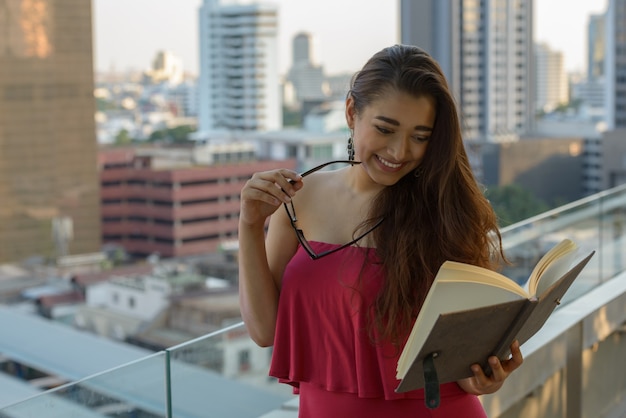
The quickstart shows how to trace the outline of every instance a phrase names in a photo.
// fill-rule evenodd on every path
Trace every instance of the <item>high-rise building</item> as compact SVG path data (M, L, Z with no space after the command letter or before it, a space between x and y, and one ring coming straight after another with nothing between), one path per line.
M92 8L90 0L5 0L0 3L0 262L23 260L32 256L49 257L96 252L100 247L100 220L99 183L97 174L92 42Z
M568 80L564 65L563 52L552 50L547 43L541 43L535 45L536 79L536 109L549 112L555 109L560 105L566 104L569 100L568 87Z
M313 41L312 36L308 33L300 32L293 38L292 45L292 62L294 66L302 64L310 64L314 63L313 52Z
M597 80L603 77L604 73L605 43L606 31L605 18L605 14L598 14L589 16L588 30L587 65L587 76L589 80Z
M149 75L154 82L167 82L174 85L177 85L183 82L184 78L184 74L182 60L171 52L162 50L157 53L152 63L152 68L149 72Z
M288 80L294 87L296 100L301 103L307 101L313 101L320 102L328 98L324 90L325 80L323 67L315 63L312 54L313 50L312 46L313 42L311 34L306 33L299 33L293 39L292 50L293 60L289 73Z
M467 140L498 142L517 138L530 130L534 116L534 100L533 96L534 68L532 29L533 1L518 0L401 0L400 15L401 43L420 46L432 55L441 65L459 104L464 126L464 135Z
M606 61L605 66L605 103L607 128L610 130L616 128L621 128L626 127L626 0L609 0L606 16L606 53L605 57Z
M199 128L200 134L218 130L241 131L257 131L276 130L282 128L282 111L280 97L278 59L278 8L274 5L257 4L245 1L221 0L204 0L199 12L200 54L200 69L199 92L200 96L199 117Z
M607 37L606 14L598 14L590 15L587 26L587 44L586 71L582 77L572 74L570 78L570 102L577 102L577 114L595 122L606 120L606 84L605 70L607 47L606 41Z

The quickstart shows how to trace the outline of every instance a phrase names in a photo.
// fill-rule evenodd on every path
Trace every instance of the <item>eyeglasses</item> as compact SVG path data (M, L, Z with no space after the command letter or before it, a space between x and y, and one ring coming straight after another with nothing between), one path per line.
M303 231L297 227L297 218L293 202L288 203L290 204L284 203L284 206L290 220L290 222L296 233L297 238L302 247L313 260L315 260L343 249L354 244L371 232L381 224L383 219L379 220L374 226L351 241L333 249L318 253L312 248L308 240L304 236ZM310 174L332 165L337 164L345 164L354 165L362 163L358 161L339 160L335 160L317 166L299 175L303 178Z

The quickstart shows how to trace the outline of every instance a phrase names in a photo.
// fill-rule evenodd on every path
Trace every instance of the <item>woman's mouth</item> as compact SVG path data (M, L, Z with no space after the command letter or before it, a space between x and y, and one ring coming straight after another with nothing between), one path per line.
M394 170L400 168L402 165L402 163L393 163L377 155L378 156L376 156L379 162L386 167L387 167Z

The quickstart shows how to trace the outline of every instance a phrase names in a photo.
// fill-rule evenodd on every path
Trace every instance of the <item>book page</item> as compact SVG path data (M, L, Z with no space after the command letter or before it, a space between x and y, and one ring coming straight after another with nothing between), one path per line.
M528 280L528 288L530 294L537 297L563 275L567 272L572 263L576 253L577 245L572 241L568 239L564 239L548 251L539 261L533 270Z
M527 297L524 292L514 292L504 286L488 284L479 280L472 281L473 274L465 270L464 274L460 277L458 270L445 268L447 261L440 270L419 314L398 362L397 369L397 378L402 379L410 367L413 360L418 354L440 314L465 310L507 302ZM500 283L497 279L493 283ZM506 280L511 281L503 276Z
M439 272L435 280L446 281L473 282L482 283L486 285L498 287L517 294L522 297L528 298L532 295L521 286L511 279L495 271L473 265L458 262L446 261L441 267Z

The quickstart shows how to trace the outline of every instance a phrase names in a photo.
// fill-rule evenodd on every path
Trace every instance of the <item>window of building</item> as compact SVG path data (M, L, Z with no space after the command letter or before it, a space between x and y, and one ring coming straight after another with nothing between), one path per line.
M307 153L309 157L318 160L328 160L332 159L333 154L332 153L332 148L333 148L331 144L325 144L323 145L316 145L310 146Z

